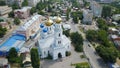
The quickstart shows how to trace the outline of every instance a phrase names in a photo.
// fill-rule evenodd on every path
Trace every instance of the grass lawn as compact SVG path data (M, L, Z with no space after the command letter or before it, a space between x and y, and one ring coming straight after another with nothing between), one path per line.
M84 32L83 28L80 26L78 26L79 30L82 32Z
M81 62L83 63L79 63L71 64L71 66L77 66L77 65L81 68L90 68L89 64L87 63L89 62Z
M14 64L10 64L11 66L11 68L21 68L20 65L21 64L15 63Z

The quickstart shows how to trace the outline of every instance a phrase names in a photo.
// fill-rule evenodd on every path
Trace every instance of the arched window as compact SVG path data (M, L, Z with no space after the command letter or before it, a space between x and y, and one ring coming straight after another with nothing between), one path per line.
M61 44L61 41L58 41L58 44Z
M69 49L69 46L68 47Z
M59 32L59 36L60 38L60 34Z
M44 50L44 55L46 55L46 52Z
M49 55L49 50L48 53Z
M61 45L61 40L60 43Z

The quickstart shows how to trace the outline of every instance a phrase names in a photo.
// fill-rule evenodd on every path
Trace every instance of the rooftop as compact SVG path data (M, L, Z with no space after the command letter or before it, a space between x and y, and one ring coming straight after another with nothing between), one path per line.
M0 46L0 51L3 52L8 52L11 47L15 47L18 51L19 49L22 45L23 45L25 41L25 37L21 35L14 35L12 36L8 39L1 45Z
M0 66L3 65L4 65L8 64L8 60L5 58L0 58Z
M109 30L115 31L119 31L115 28L110 27Z
M11 7L6 6L0 6L0 11L6 10L6 9Z
M27 6L28 7L24 7L21 9L16 9L15 12L18 11L24 11L22 12L29 10L27 9L31 9L31 7Z
M19 30L23 30L21 31L25 30L24 31L28 29L29 26L33 24L36 20L40 18L41 15L36 15L34 16L28 21L24 24L17 29Z
M113 39L118 38L118 36L116 35L111 35L112 40Z

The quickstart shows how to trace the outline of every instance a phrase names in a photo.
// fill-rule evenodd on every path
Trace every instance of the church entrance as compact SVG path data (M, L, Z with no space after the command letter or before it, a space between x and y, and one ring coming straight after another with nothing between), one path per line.
M58 53L58 58L62 58L62 57L61 53Z

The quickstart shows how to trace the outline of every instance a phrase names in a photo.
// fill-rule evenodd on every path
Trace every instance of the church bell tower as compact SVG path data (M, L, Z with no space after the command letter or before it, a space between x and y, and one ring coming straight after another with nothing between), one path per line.
M61 21L63 20L59 17L57 17L55 23L56 21L55 26L55 46L61 46L62 44L62 35L63 31L61 25Z

